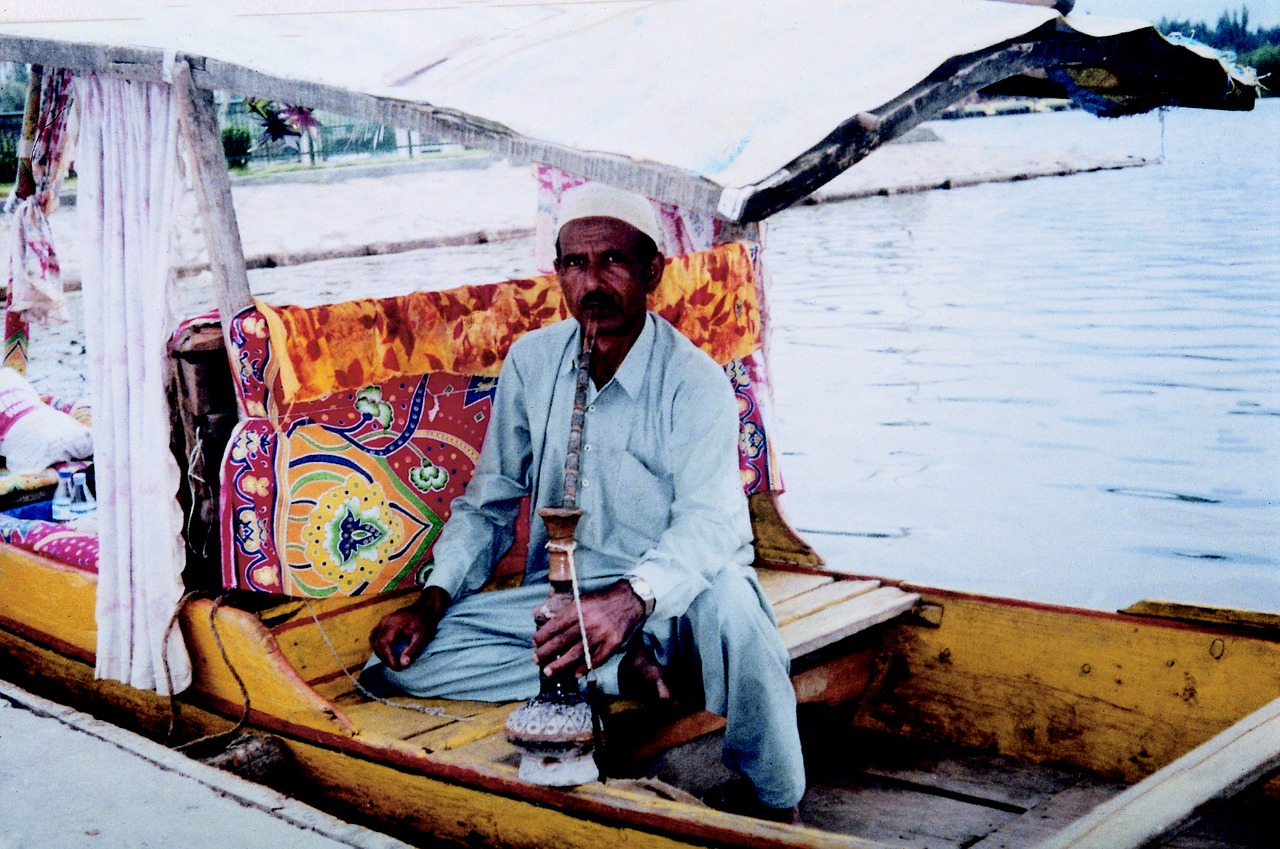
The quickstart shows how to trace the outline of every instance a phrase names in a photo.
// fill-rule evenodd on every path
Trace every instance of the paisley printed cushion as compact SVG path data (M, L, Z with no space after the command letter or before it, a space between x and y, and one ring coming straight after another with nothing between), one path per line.
M438 373L414 378L400 378L331 397L328 409L295 416L275 427L263 419L246 419L233 435L222 471L224 531L233 545L231 563L224 558L224 577L231 586L297 595L357 594L387 591L421 582L426 575L417 573L449 513L450 502L465 490L483 441L495 380Z

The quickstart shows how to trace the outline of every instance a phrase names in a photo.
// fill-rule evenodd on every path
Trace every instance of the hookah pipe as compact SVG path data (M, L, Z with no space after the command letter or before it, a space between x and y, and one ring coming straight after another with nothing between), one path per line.
M574 559L576 525L584 513L577 505L578 481L590 363L593 352L596 321L593 313L588 312L579 357L565 466L562 507L544 507L538 511L546 526L548 535L547 549L551 593L546 603L535 612L535 621L539 627L561 610L569 601L577 598L576 575ZM593 668L588 651L585 661L589 671Z
M552 676L540 675L540 693L511 714L506 725L507 739L522 750L520 777L532 783L554 786L570 786L595 780L600 773L591 753L592 744L603 754L603 734L596 705L596 677L584 628L574 556L576 527L584 512L577 506L578 479L590 365L597 323L592 311L587 311L583 328L566 459L562 506L538 509L547 531L548 577L551 589L547 600L534 611L535 627L540 627L570 605L575 605L587 671L588 697L582 696L574 673L566 669Z

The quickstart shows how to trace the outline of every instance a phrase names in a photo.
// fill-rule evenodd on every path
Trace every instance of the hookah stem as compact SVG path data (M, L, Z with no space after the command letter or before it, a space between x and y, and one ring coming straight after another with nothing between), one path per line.
M566 457L563 493L563 507L567 509L576 508L580 458L585 417L586 398L590 377L589 372L596 330L596 320L593 312L588 311L582 330L582 345L578 360L574 399L570 423L570 431Z
M577 509L577 487L590 368L597 324L593 311L588 311L582 329L582 344L579 358L566 459L562 506L566 509ZM595 758L602 783L607 781L606 752L599 690L590 658L590 650L584 631L581 635L585 657L589 672L587 679L587 697L591 712ZM571 554L569 558L574 603L577 610L580 629L582 625L581 605L577 590L576 567Z

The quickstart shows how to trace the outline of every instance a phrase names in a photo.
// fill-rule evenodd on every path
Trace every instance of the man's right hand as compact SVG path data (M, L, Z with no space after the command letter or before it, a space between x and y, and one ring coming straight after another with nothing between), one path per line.
M373 630L370 639L375 654L390 668L397 671L405 669L416 659L433 637L439 623L451 601L450 595L441 588L432 586L426 588L413 604L386 615Z

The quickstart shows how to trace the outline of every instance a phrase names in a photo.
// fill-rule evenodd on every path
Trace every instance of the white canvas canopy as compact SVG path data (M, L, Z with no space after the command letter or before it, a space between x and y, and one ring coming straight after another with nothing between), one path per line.
M393 2L295 2L169 5L113 3L109 20L54 21L59 3L42 4L27 23L0 24L0 58L99 70L140 79L163 80L177 58L190 62L196 85L328 110L423 131L520 160L542 161L734 221L757 220L797 201L883 143L972 91L1013 75L1030 74L1055 80L1071 95L1102 115L1140 112L1164 105L1249 109L1255 96L1252 81L1205 49L1170 43L1144 22L1061 15L1051 7L988 0L838 1L670 0L544 4Z

